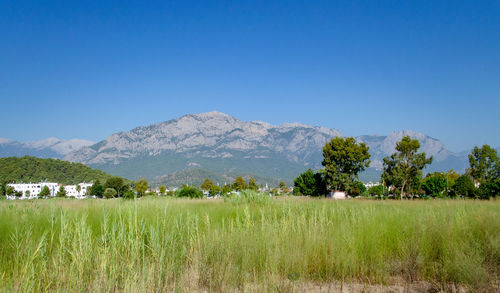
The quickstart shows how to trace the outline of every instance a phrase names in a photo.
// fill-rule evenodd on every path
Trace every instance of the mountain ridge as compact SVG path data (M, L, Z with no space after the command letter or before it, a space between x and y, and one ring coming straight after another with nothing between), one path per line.
M270 181L282 180L290 183L299 173L309 168L316 169L321 168L322 148L327 141L337 136L343 136L339 130L318 126L312 126L300 123L286 123L275 125L261 121L243 121L224 113L214 111L198 114L187 114L177 118L109 135L105 140L69 153L63 159L84 163L107 172L130 178L145 177L154 181L160 178L169 178L169 175L182 174L181 171L195 168L220 175L226 178L238 173L241 175L258 174ZM421 150L434 157L436 168L430 167L427 171L445 167L451 163L461 171L464 167L459 155L452 152L440 141L424 134L410 130L393 131L388 135L364 135L356 137L357 141L367 143L370 149L372 163L371 167L380 171L382 167L382 159L392 153L396 144L405 134L419 140L422 146Z

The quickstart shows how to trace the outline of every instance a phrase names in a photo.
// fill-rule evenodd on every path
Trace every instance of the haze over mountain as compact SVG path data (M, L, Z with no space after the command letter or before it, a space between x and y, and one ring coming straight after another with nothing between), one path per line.
M145 177L158 183L172 183L174 177L178 184L180 174L191 174L188 181L192 183L200 181L194 174L212 174L214 178L233 178L238 175L254 176L259 177L261 183L283 180L289 183L300 173L309 168L316 169L321 167L322 148L327 141L336 136L342 136L339 130L293 123L276 126L265 122L257 121L245 122L226 114L214 111L206 113L183 116L179 118L110 135L104 140L69 153L63 159L83 163L110 173L133 179ZM382 158L393 153L396 142L406 134L421 141L421 150L434 157L435 161L428 171L454 169L461 172L465 166L464 156L455 154L449 150L438 140L417 132L405 130L400 132L393 132L387 136L367 135L357 137L358 141L363 141L369 146L372 157L371 174L378 174L382 166Z
M28 155L29 156L35 156L41 158L62 158L70 152L95 143L91 141L80 139L61 140L53 137L44 140L29 142L20 142L3 138L0 138L0 157L7 157L14 156L19 157Z

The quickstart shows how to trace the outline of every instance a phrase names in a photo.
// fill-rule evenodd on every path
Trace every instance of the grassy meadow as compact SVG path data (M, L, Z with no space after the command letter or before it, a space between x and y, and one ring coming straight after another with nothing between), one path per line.
M329 284L376 284L386 286L426 282L436 289L448 290L457 286L472 291L498 291L500 268L500 201L470 201L448 200L418 201L380 201L358 200L339 201L305 198L266 198L255 195L223 200L194 200L170 198L144 198L136 200L56 199L24 201L0 201L0 291L96 291L100 292L117 291L144 292L173 291L292 291L314 288L328 288Z

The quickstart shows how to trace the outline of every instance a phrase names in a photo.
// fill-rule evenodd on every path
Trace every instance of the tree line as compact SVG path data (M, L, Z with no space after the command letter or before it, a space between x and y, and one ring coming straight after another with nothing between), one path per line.
M328 191L343 191L352 196L364 195L381 197L386 196L397 197L401 199L426 196L433 197L453 197L486 199L500 194L500 160L496 150L487 145L480 147L476 146L469 155L469 167L463 175L454 171L429 173L423 178L423 169L433 161L432 155L428 158L424 152L419 152L420 142L405 135L396 145L395 152L391 155L383 159L383 172L381 176L381 184L366 190L365 185L358 180L358 174L366 169L370 163L369 147L364 143L357 143L355 139L351 137L342 138L338 137L327 142L323 148L323 159L322 164L324 168L314 172L310 169L298 176L294 181L294 195L324 196Z

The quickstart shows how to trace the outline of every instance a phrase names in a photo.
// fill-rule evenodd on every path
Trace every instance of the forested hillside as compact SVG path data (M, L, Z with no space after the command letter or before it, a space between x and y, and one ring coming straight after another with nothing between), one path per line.
M30 156L20 157L16 157L0 158L0 182L5 182L9 183L18 182L36 182L45 181L56 182L64 184L74 184L82 182L89 182L98 179L103 181L112 176L102 171L96 170L79 163L72 163L55 159L42 159Z

